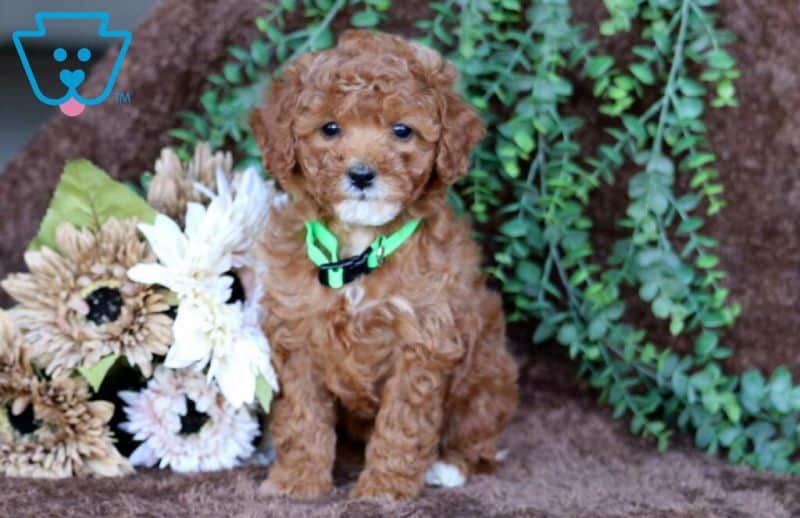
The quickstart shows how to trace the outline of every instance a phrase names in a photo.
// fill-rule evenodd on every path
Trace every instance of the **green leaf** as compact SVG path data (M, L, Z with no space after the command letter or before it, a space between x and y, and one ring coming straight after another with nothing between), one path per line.
M693 169L698 168L715 160L715 155L711 153L707 152L699 152L689 156L685 163L685 167L689 169Z
M514 142L518 145L521 150L527 154L531 152L535 148L535 143L532 137L529 132L523 131L518 131L514 133L513 138Z
M557 338L559 342L563 345L570 345L576 340L578 335L576 327L572 324L565 324L560 327Z
M706 391L712 388L713 384L713 378L710 373L706 370L693 374L690 378L690 382L697 390L702 391Z
M554 323L546 320L540 322L535 331L532 339L535 344L539 344L551 338L555 332L556 328Z
M646 138L646 132L644 126L639 118L627 114L622 116L623 123L630 134L634 136L635 138L640 140Z
M259 374L256 379L256 397L265 412L269 414L272 399L273 397L273 392L271 387L262 374Z
M741 401L746 410L751 413L756 413L759 411L761 398L763 397L765 389L765 384L764 379L761 373L754 369L749 369L741 376Z
M503 161L503 167L506 173L513 178L519 177L520 172L519 165L517 160L508 159Z
M315 51L327 49L333 46L334 42L334 35L332 30L329 27L324 30L318 34L313 43L312 48Z
M671 159L663 155L658 155L651 158L648 163L648 171L654 171L665 177L669 177L673 175L674 171L674 164Z
M500 232L508 236L513 238L525 236L527 232L527 226L525 222L522 218L515 218L506 222L500 226Z
M724 411L728 417L729 420L737 424L741 419L742 411L740 406L732 393L727 393L723 399L722 405Z
M701 228L704 223L703 219L696 217L690 217L685 220L678 226L676 230L677 234L682 235L686 235L696 231Z
M689 97L695 97L704 95L707 89L699 82L692 79L685 77L679 78L678 84L679 88L683 94Z
M770 400L775 408L781 413L785 413L789 411L791 407L791 389L792 391L791 375L786 367L778 367L775 371L769 385L769 394Z
M703 112L703 103L700 98L690 97L685 97L676 101L676 108L678 115L681 119L694 119L700 116Z
M718 334L712 331L704 330L698 338L695 345L695 353L699 356L705 356L711 353L711 351L717 347L719 339Z
M454 40L452 34L439 23L435 23L433 27L433 31L437 38L441 41L447 45L453 45Z
M242 78L241 70L241 66L233 63L228 63L223 66L223 75L230 83L237 84L241 82Z
M232 46L228 50L237 60L245 62L248 61L249 57L248 53L240 47Z
M719 260L717 256L710 254L704 254L697 259L696 263L699 268L705 269L709 269L714 267L718 264Z
M380 19L378 13L370 9L368 9L355 13L351 18L351 25L362 28L373 27L379 23Z
M541 276L541 269L538 264L528 260L523 260L518 263L516 270L516 275L518 279L527 282L535 282L539 280Z
M255 40L251 45L250 54L257 65L262 66L266 66L269 62L270 56L268 47L263 42L259 40Z
M717 93L719 97L726 98L730 98L734 97L735 93L735 88L732 82L726 79L720 82L717 87Z
M727 52L721 49L717 49L707 53L707 59L710 66L719 69L729 69L733 67L735 63L734 58Z
M728 448L741 433L741 430L735 427L731 426L722 430L719 435L719 440L722 445Z
M591 340L598 340L602 338L606 333L608 328L608 324L603 318L597 318L592 320L588 328L588 335Z
M597 78L606 72L613 66L614 62L613 58L607 55L603 55L592 58L587 61L585 70L589 77L595 79Z
M632 74L642 83L646 85L651 85L655 82L655 78L649 66L645 64L641 63L633 64L629 67Z
M118 353L113 353L102 358L96 363L89 367L79 367L77 370L87 381L94 392L98 391L107 373L120 356Z
M97 226L112 218L122 219L135 218L142 222L150 223L154 221L156 213L146 202L127 186L110 178L106 173L87 160L79 159L68 162L48 208L37 235L29 246L35 250L45 246L57 250L55 239L57 227L64 223L70 223L79 228L86 228L94 231L98 230Z
M169 131L169 135L174 137L179 140L186 142L190 144L195 144L198 140L197 136L192 132L190 130L177 128Z
M672 308L672 302L667 298L662 296L658 296L653 302L651 306L653 314L658 318L664 318L668 317Z
M713 427L709 424L705 424L699 428L696 433L695 440L696 445L700 448L705 448L715 439L715 435Z
M639 290L639 296L645 301L649 302L653 300L657 296L659 288L659 284L655 282L643 283Z
M662 250L658 248L649 248L643 250L638 253L636 258L637 262L641 267L646 268L659 261L662 260L663 254Z

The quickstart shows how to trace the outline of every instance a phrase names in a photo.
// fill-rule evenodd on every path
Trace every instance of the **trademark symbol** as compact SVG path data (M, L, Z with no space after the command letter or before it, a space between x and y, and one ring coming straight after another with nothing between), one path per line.
M118 104L130 104L131 102L132 97L130 92L117 92L115 95L117 105Z

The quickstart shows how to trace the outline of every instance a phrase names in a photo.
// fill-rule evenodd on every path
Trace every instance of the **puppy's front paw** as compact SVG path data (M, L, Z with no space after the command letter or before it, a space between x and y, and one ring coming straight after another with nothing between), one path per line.
M332 482L329 478L325 479L318 477L309 477L302 474L288 474L278 470L276 473L274 468L268 478L260 486L258 491L260 496L286 496L299 499L312 499L321 497L330 492L332 486Z
M416 497L421 492L421 485L419 482L400 477L396 477L376 474L367 470L362 473L356 485L349 494L349 498L354 499L377 499L400 500Z

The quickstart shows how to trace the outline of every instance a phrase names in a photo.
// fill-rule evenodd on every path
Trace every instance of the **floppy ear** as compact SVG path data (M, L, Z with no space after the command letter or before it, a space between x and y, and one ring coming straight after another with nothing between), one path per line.
M485 134L485 127L478 113L459 95L449 86L445 86L439 95L439 107L442 131L438 145L436 163L436 174L439 180L446 185L450 185L466 175L469 169L471 152L476 144Z
M450 185L467 174L470 161L470 154L475 145L485 135L485 127L478 114L454 89L458 74L454 65L442 57L441 53L412 41L410 47L426 81L436 90L442 131L438 145L436 163L436 176L441 184Z
M265 106L255 109L251 112L249 121L262 155L262 160L265 168L278 182L283 189L288 192L294 192L296 180L295 140L292 127L298 96L301 88L298 73L294 64L290 64L285 70L282 76L274 78L267 93Z

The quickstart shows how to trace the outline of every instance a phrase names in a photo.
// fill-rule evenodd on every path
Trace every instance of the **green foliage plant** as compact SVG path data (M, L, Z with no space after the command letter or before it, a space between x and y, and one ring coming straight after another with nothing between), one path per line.
M572 21L569 0L431 0L432 17L415 22L423 43L440 50L460 67L462 93L481 113L490 131L475 152L472 171L450 195L454 205L476 221L493 255L488 268L502 286L510 320L535 323L532 343L560 343L617 418L629 416L631 432L654 439L662 451L676 431L693 432L696 445L712 454L725 452L731 462L772 470L797 473L799 390L785 366L768 376L751 369L739 376L725 373L719 362L732 354L723 344L722 329L732 326L741 308L729 302L714 238L703 233L705 220L723 209L722 187L702 117L710 109L736 106L734 81L740 75L727 48L734 38L719 25L715 0L604 0L609 16L599 27L603 38L636 29L638 33L622 64L603 52ZM330 47L334 40L330 25L338 17L348 15L352 26L379 28L391 3L387 0L285 0L268 6L266 15L255 20L262 35L247 48L230 48L232 59L210 78L198 112L185 114L185 126L171 132L186 153L198 140L233 148L242 163L259 163L259 152L246 126L246 113L260 102L268 71L306 51ZM593 192L604 185L622 181L622 170L634 170L627 182L627 206L618 224L625 232L602 261L592 243L593 221L587 208ZM594 150L583 150L578 137L585 123L569 112L576 78L591 84L607 139ZM655 344L645 331L626 319L626 292L634 293L671 335L692 340L695 348L685 356ZM287 31L284 17L299 8L308 22L303 29Z

